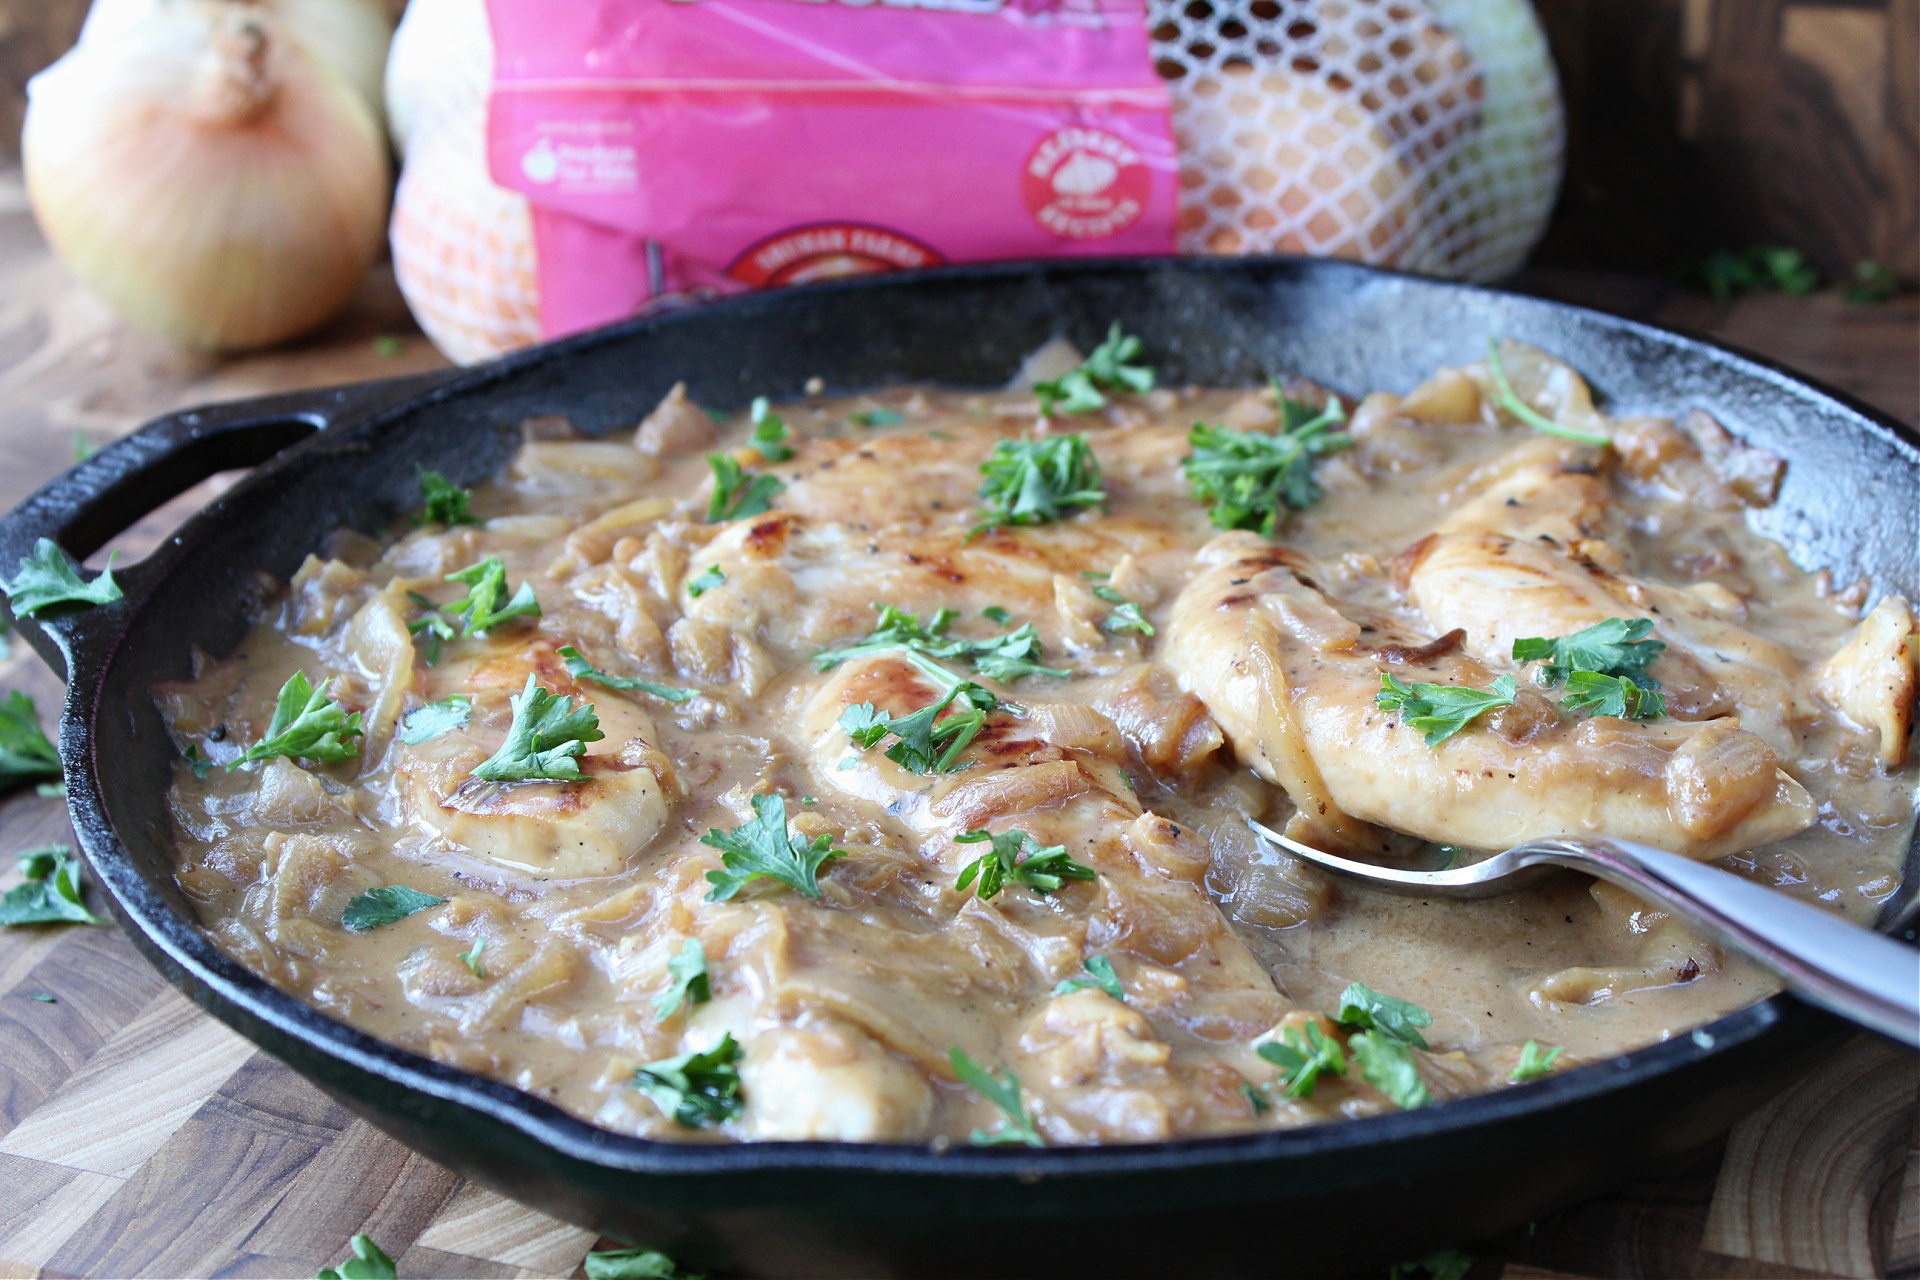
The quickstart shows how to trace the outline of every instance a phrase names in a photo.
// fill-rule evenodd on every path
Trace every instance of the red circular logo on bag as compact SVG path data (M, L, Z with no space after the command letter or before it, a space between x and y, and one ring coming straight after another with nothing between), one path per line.
M1082 125L1060 128L1042 139L1029 155L1022 172L1023 198L1039 225L1063 239L1090 240L1108 237L1132 225L1143 215L1150 196L1150 172L1139 153L1124 140L1105 130Z
M841 223L822 223L789 229L766 238L749 247L726 269L730 276L752 287L778 286L873 272L934 266L944 263L944 258L932 248L900 233L876 226Z

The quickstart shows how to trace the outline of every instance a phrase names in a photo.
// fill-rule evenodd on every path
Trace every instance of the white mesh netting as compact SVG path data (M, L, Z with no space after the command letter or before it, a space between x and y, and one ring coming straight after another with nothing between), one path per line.
M1336 256L1427 273L1485 281L1516 268L1546 225L1560 176L1563 126L1554 68L1527 0L1147 0L1157 66L1170 87L1181 168L1179 247L1184 252L1222 254L1286 252Z

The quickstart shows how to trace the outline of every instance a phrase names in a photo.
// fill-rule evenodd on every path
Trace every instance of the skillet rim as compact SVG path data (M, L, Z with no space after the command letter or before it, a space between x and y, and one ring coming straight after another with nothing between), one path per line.
M962 265L830 282L721 299L693 309L664 310L523 350L449 376L426 390L284 450L192 517L143 560L124 569L128 601L84 615L98 625L69 632L71 668L60 753L74 787L70 805L81 847L137 945L177 987L259 1045L265 1032L416 1095L482 1113L563 1157L612 1172L683 1177L827 1170L933 1177L1105 1178L1156 1171L1255 1164L1378 1148L1536 1116L1581 1101L1628 1090L1766 1037L1795 1034L1841 1044L1843 1025L1786 994L1776 994L1681 1035L1536 1081L1404 1112L1276 1130L1154 1143L1021 1149L825 1141L709 1143L647 1139L603 1129L515 1087L433 1061L353 1028L265 981L221 951L209 934L154 893L108 820L95 751L106 676L127 650L133 620L158 588L182 568L202 531L219 525L235 497L301 464L309 446L380 431L388 421L450 398L481 393L522 373L687 315L805 307L812 297L991 279L1106 272L1255 274L1261 267L1364 281L1387 278L1450 294L1476 294L1564 313L1757 378L1770 396L1813 394L1833 402L1880 438L1920 463L1920 433L1870 405L1771 359L1699 336L1532 295L1325 259L1269 258L1082 258ZM1920 898L1905 884L1886 905L1897 908L1891 924L1911 942Z

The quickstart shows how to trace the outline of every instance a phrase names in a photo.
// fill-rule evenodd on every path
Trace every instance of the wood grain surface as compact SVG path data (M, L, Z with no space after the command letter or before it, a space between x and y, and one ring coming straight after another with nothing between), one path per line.
M409 1152L195 1009L157 976L114 926L0 930L0 1276L306 1276L343 1258L350 1235L364 1230L398 1259L403 1277L578 1275L593 1235L500 1198ZM1473 1277L1920 1276L1920 1074L1914 1057L1863 1037L1731 1133L1723 1146L1500 1240L1458 1242L1477 1257ZM440 360L411 326L388 274L375 274L348 315L313 340L269 354L219 363L183 356L120 328L44 254L13 179L0 176L0 503L10 506L72 461L75 435L97 444L182 404L431 368ZM1536 272L1527 287L1709 332L1801 367L1911 421L1920 421L1920 309L1911 296L1871 309L1849 308L1834 297L1751 297L1730 305L1675 293L1658 281ZM12 853L70 837L60 802L26 792L0 806L0 890L14 883ZM51 717L60 697L53 676L20 646L0 668L0 686L28 690ZM121 542L137 552L212 491L207 485L144 521Z

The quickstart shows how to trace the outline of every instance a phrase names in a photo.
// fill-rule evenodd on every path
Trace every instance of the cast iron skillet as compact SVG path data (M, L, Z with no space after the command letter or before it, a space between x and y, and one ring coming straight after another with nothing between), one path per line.
M69 682L60 742L78 838L128 930L151 960L198 1003L392 1134L457 1171L567 1219L677 1253L688 1264L830 1274L1272 1274L1350 1269L1496 1234L1709 1140L1845 1037L1840 1025L1782 996L1667 1042L1521 1087L1412 1112L1291 1131L1133 1147L1041 1151L815 1143L700 1145L649 1142L601 1131L530 1096L379 1042L270 987L214 948L172 880L166 792L174 755L148 690L189 674L192 649L231 652L263 591L342 525L378 534L417 505L416 465L477 483L506 462L529 415L561 413L594 435L630 427L679 379L702 404L733 410L755 395L794 396L816 375L835 393L917 380L984 389L1004 384L1027 352L1060 332L1088 349L1114 319L1141 336L1165 383L1247 384L1289 370L1347 392L1409 388L1439 366L1479 359L1489 333L1529 340L1576 364L1616 414L1704 406L1740 435L1790 460L1781 502L1756 522L1841 583L1867 573L1878 591L1920 591L1920 448L1908 430L1846 397L1724 348L1570 306L1324 261L1199 259L1060 262L969 267L776 291L633 321L459 372L223 405L160 419L75 467L0 522L0 566L11 567L43 535L83 558L163 500L220 469L258 468L142 562L121 568L124 602L17 626ZM1905 883L1881 925L1914 937L1916 854L1909 850Z

